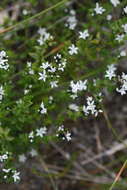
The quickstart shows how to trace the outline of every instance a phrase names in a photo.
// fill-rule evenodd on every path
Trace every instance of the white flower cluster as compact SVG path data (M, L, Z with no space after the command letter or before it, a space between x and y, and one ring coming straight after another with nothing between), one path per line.
M9 66L8 62L8 58L7 57L9 56L7 56L5 51L0 51L0 69L8 70Z
M38 31L38 32L40 35L39 39L36 41L40 44L38 45L42 45L48 40L53 39L53 36L48 32L47 32L46 28L40 28Z
M119 80L121 84L121 88L119 89L120 88L116 88L116 91L120 93L122 95L126 94L127 92L127 74L123 73L122 74L122 75L120 79Z
M6 178L11 176L12 177L14 182L16 182L20 180L20 175L19 177L20 173L21 172L17 172L17 171L10 168L8 169L3 168L2 170L4 173L4 179L8 179Z
M19 156L19 162L24 163L26 162L27 158L28 157L24 155L26 154L22 154L20 155ZM28 154L29 155L32 157L34 157L38 155L37 151L35 149L31 149L30 153L29 151Z
M67 60L66 59L62 59L62 55L57 53L56 56L54 56L55 61L58 65L58 71L62 71L63 72L66 66L67 62Z
M105 77L109 79L110 80L117 75L115 74L116 68L114 64L110 64L112 65L108 65L108 69L106 71Z
M74 30L77 24L76 14L74 10L71 10L70 12L70 16L68 16L67 21L68 22L64 25L67 26L70 30Z
M56 66L52 66L52 65L48 63L50 62L43 62L40 67L40 69L44 69L43 70L42 72L39 72L40 78L39 76L39 80L43 80L45 82L47 78L49 78L53 81L50 82L51 89L52 88L58 87L58 82L60 81L56 80L56 76L58 78L60 77L58 73L60 72L58 71L60 71L64 72L67 62L67 60L66 59L62 59L62 55L60 54L56 54L56 56L54 56L54 58ZM52 78L55 76L55 79Z
M44 70L41 72L39 72L40 78L39 76L39 80L43 80L45 82L48 76L48 73L55 73L56 72L56 68L51 65L47 62L43 63L41 63L43 64L39 67ZM49 76L51 76L50 74Z
M83 111L85 114L85 116L88 116L90 114L94 115L95 117L99 115L97 114L103 112L101 109L97 109L97 107L93 98L94 97L87 97L87 105L84 105L83 107Z
M66 58L65 60L64 58L58 65L58 70L63 72L66 66L67 62Z
M35 132L33 131L30 132L28 136L28 137L30 140L30 142L33 142L34 138L37 137L42 137L40 138L45 137L43 136L47 133L47 129L44 125L44 127L42 127L38 129L35 130Z
M75 83L73 82L75 81L71 81L70 83L71 91L73 94L77 94L78 91L82 91L87 89L87 80L84 81L80 80Z
M0 156L0 162L3 162L8 159L8 154L10 153L6 152L5 154L1 155Z
M58 127L58 133L56 135L58 138L61 133L64 135L62 138L64 140L70 141L72 138L71 137L71 133L69 131L65 131L64 126L65 125L62 125Z

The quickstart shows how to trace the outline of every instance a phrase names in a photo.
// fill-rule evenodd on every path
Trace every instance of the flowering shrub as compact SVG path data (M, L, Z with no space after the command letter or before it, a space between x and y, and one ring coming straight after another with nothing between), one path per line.
M20 168L16 167L18 162L24 163L27 159L27 155L37 156L38 152L38 148L41 143L47 143L50 141L65 140L68 144L72 138L71 129L66 128L65 122L69 119L74 120L80 117L87 119L87 117L99 117L103 112L102 106L105 88L110 92L115 91L121 95L127 94L127 75L124 71L120 72L118 65L126 56L125 44L127 36L127 25L126 20L127 8L126 1L113 0L94 3L93 1L73 2L65 0L60 2L53 0L53 4L57 3L55 7L50 10L44 19L37 18L37 22L31 24L27 22L32 20L31 14L35 11L32 9L28 11L24 9L21 15L24 21L18 24L10 18L2 25L5 27L14 26L1 31L0 72L1 79L0 84L0 158L1 168L0 177L1 181L5 180L9 182L16 182L20 180ZM114 12L119 10L120 14L116 17ZM52 5L48 0L46 5ZM37 1L31 1L34 5Z

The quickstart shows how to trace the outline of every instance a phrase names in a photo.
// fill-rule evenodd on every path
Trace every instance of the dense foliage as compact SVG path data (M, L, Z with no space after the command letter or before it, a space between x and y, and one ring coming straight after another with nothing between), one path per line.
M72 1L66 0L60 1L56 0L43 2L34 0L22 1L21 7L12 1L11 6L8 1L2 1L0 6L4 9L12 9L9 7L15 7L2 20L0 32L0 43L1 47L0 56L0 154L1 169L0 176L1 181L5 180L11 182L15 182L20 180L20 168L17 168L19 162L25 162L28 153L32 156L36 156L40 144L43 143L47 144L51 141L65 140L68 144L72 137L71 130L66 127L65 123L68 119L75 120L80 117L86 119L89 117L99 117L103 112L103 101L105 97L105 89L110 92L115 91L121 95L125 95L127 91L127 74L123 71L117 70L118 64L122 60L127 56L125 48L127 35L127 24L126 20L127 12L127 2L118 0L102 1L95 2L91 0L87 1ZM44 10L39 10L41 6Z

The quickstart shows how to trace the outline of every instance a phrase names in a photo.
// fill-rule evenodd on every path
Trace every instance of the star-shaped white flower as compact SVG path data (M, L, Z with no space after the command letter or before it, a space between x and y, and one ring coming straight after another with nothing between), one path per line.
M18 172L15 170L13 171L14 175L13 173L12 177L14 181L15 182L19 180L20 180L20 176L19 178L20 172Z
M40 129L36 129L36 136L44 137L43 136L47 133L47 128L45 127L41 127Z
M40 76L38 80L43 80L45 83L47 76L46 71L44 69L43 73L39 73Z
M78 52L78 47L76 47L73 43L69 48L69 54L71 55L79 53Z
M110 79L108 80L110 80L117 75L115 74L116 68L114 64L110 64L112 65L108 65L108 69L106 71L105 77L108 78Z
M96 7L94 9L95 13L97 14L101 14L106 11L105 10L103 7L99 6L99 3L96 3Z
M80 34L79 38L84 39L85 39L90 36L89 35L87 28L84 32L79 32L79 36Z

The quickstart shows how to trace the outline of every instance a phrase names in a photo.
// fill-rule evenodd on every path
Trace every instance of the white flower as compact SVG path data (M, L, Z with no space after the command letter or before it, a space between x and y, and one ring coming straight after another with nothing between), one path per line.
M40 44L38 45L43 45L44 44L44 40L42 36L40 36L40 38L36 41Z
M43 101L40 106L40 110L41 108L40 113L42 114L46 114L47 112L47 108L45 108Z
M122 27L123 28L125 33L127 33L127 24L123 24Z
M113 5L115 8L119 3L120 5L120 1L118 0L110 0L110 1Z
M38 155L37 151L34 149L33 149L28 153L32 156L30 157L34 157Z
M31 69L30 68L28 73L32 75L34 74L34 70Z
M56 72L56 68L51 66L50 65L50 70L49 68L48 72L55 73Z
M72 93L77 93L79 91L86 90L87 88L87 80L83 81L79 80L79 82L78 80L75 84L74 81L72 81L70 82L70 86L72 90Z
M116 90L118 92L122 95L126 94L126 92L124 88L118 89L117 87Z
M71 55L79 53L78 52L78 47L76 47L73 43L69 48L69 54Z
M21 155L19 155L19 162L20 162L24 163L26 160L27 159L25 155L23 154Z
M50 64L47 62L43 63L42 64L40 67L41 68L45 69L44 70L48 68L49 66L50 68Z
M56 62L63 57L62 56L60 53L57 53L55 57L54 55L54 58Z
M65 135L65 136L68 142L69 141L71 140L71 133L69 132L68 131Z
M87 105L84 105L83 108L83 112L84 112L86 116L91 113L92 114L96 117L100 111L101 112L103 111L101 109L97 110L97 108L95 102L92 97L87 97Z
M109 22L112 18L112 15L108 14L110 15L107 15L107 19Z
M25 89L24 92L24 94L28 94L30 90L29 89Z
M20 172L18 172L15 170L13 171L14 175L13 173L12 177L15 183L16 182L21 179L20 178L20 176L19 178Z
M119 53L121 54L117 57L122 57L126 56L126 51L123 50Z
M49 34L45 28L40 28L38 31L39 35L40 33L40 38L36 41L41 45L42 45L48 40L53 38L50 34L50 32Z
M106 11L105 10L103 7L99 6L99 3L96 3L96 8L95 6L94 10L96 13L97 14L101 14Z
M88 30L83 31L85 32L79 32L80 35L79 38L86 39L88 36L89 38L89 35Z
M28 13L29 12L25 9L23 9L22 13L24 14L22 15L27 15Z
M123 9L125 13L126 15L127 13L127 6Z
M38 80L43 80L45 83L47 76L46 71L44 69L43 73L39 73L40 76Z
M121 42L123 40L124 36L124 34L119 35L121 34L117 34L115 40L118 40L116 41Z
M36 129L36 136L38 136L43 137L47 132L47 128L46 127L42 127L44 128Z
M59 87L58 86L58 81L52 81L50 82L51 88Z
M87 109L87 106L85 105L83 105L83 112L85 113L86 117L89 113Z
M42 36L44 36L46 32L46 28L39 28L38 33Z
M77 112L79 111L79 106L78 106L75 104L71 104L69 105L69 109L70 109Z
M32 66L31 62L27 62L27 67L31 67Z
M9 168L7 169L3 168L2 171L6 173L9 173L11 169Z
M88 100L90 99L88 99L89 97L87 99L87 110L92 112L91 113L91 114L95 114L97 112L95 103L93 99ZM90 98L91 98L91 97L90 96Z
M106 71L105 77L108 78L110 79L108 80L110 80L117 75L115 74L116 68L114 64L110 64L112 65L108 65L108 69Z

